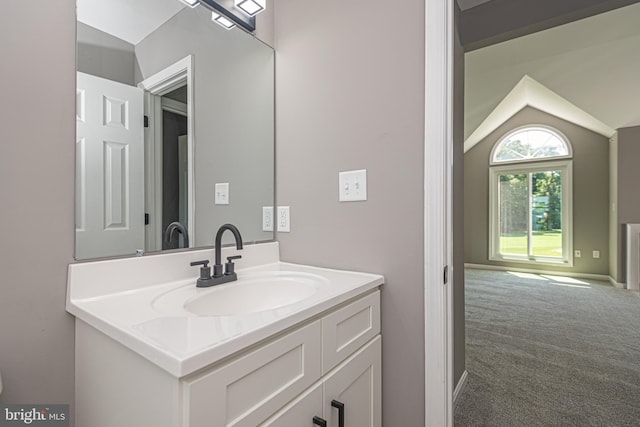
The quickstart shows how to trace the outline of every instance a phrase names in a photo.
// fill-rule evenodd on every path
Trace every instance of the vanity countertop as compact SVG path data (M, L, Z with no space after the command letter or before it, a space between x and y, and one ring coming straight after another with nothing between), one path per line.
M247 246L242 254L247 256L237 264L238 281L207 288L195 288L198 270L188 266L189 260L212 259L213 250L191 251L143 257L73 264L69 265L69 279L67 297L67 311L177 377L185 376L297 324L320 314L339 304L379 287L384 281L383 276L372 274L329 269L279 262L277 242L265 244ZM185 309L186 303L203 296L216 300L216 292L225 292L226 288L236 286L235 292L245 285L249 298L252 286L259 286L263 277L293 277L309 283L314 289L311 295L278 307L244 312L240 307L228 307L232 314L212 315L199 315ZM236 253L231 248L224 248L223 253Z

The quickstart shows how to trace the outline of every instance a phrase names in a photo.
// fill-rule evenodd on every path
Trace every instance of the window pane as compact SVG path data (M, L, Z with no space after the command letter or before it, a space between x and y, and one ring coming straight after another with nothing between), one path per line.
M498 190L499 204L499 252L503 254L508 254L527 255L528 223L527 225L528 209L528 174L504 174L499 176L499 186Z
M516 132L508 136L499 143L495 150L493 162L505 162L532 159L550 158L554 157L565 156L569 154L568 146L556 133L544 128L528 128Z
M562 184L561 172L556 170L550 171L538 172L532 174L532 218L531 224L532 228L532 255L536 256L553 257L562 258L562 226L561 222L562 214L562 208L561 204L562 196L561 190Z

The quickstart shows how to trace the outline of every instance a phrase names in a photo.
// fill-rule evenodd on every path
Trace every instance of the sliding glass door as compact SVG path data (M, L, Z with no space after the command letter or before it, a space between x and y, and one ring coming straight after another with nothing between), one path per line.
M491 204L491 258L495 260L510 260L527 262L558 263L567 264L571 263L570 234L570 161L514 165L491 168L491 186L490 190Z

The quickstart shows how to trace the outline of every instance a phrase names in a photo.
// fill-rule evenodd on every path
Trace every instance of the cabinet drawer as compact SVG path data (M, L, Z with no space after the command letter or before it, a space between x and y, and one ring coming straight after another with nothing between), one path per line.
M380 292L377 291L326 316L322 319L323 353L322 374L326 373L380 332Z
M318 320L276 340L223 366L201 376L184 382L184 399L185 425L192 427L245 426L254 427L265 420L321 377L321 324Z

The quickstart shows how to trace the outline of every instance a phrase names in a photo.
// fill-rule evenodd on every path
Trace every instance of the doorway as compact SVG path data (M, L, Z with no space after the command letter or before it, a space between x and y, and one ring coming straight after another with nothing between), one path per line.
M607 219L609 202L608 197L603 203L606 208L604 212L604 220L600 220L597 228L592 228L589 234L594 234L598 233L605 236L599 240L604 241L603 246L596 246L579 242L585 242L584 237L586 233L581 233L573 239L577 244L570 253L574 262L582 262L587 263L593 266L601 262L605 269L598 271L589 271L586 273L592 275L591 279L603 279L606 281L612 281L609 276L611 271L609 264L609 251L607 250L611 245L608 241L607 237L611 223ZM550 76L562 76L565 82L566 87L575 87L578 77L584 80L587 72L587 67L579 65L580 52L568 52L574 62L576 67L572 72L565 72L564 68L557 63L553 63L549 60L546 69L537 70L535 76L543 83L547 82L544 80ZM465 215L467 215L466 234L466 240L475 237L470 234L479 235L488 233L488 221L481 220L476 222L472 228L469 224L474 222L473 215L478 212L489 209L487 205L480 206L475 203L467 203L465 199ZM609 44L607 47L607 55L590 55L590 60L589 64L593 65L597 60L610 59L601 67L606 70L606 75L609 76L615 75L619 77L620 73L611 64L619 64L619 62L611 59L610 55L616 50ZM513 48L511 57L507 59L512 62L516 62L524 58L533 63L540 59L543 54L541 50L534 53L530 53L528 57L524 47L527 43L523 43L523 49L518 50ZM592 79L592 86L584 88L582 99L565 95L577 104L589 97L585 93L590 92L607 93L607 86L597 83ZM503 79L507 79L509 75L503 70L510 65L503 63L494 55L494 60L495 69L488 68L483 70L488 74L494 73ZM594 180L590 184L592 189L601 186L608 187L609 176L604 176ZM608 138L601 136L602 140L601 145L604 144L604 151L600 151L601 158L603 155L605 160L608 156L609 144ZM466 177L469 179L474 179L478 181L479 185L488 186L490 181L473 173L473 177ZM561 40L555 38L556 42L547 44L547 49L555 49L556 55L559 55L558 51ZM574 219L583 220L585 215L586 209L579 209ZM615 99L620 99L623 103L625 96L613 96L609 94L604 98L600 97L601 101L608 98ZM615 31L609 31L610 35L614 33L619 36L626 26L622 26ZM556 86L546 83L562 95L564 95L561 86ZM507 267L506 264L493 263L492 268ZM498 102L489 101L485 96L484 101L494 106ZM490 51L495 54L497 48L491 47L487 47L487 51ZM480 245L486 253L488 250L489 244L485 245ZM470 250L467 250L465 261L469 263L469 254ZM609 29L616 28L615 24L603 27ZM575 251L581 252L582 258L576 257ZM583 140L577 140L576 144L584 144ZM538 266L538 273L544 273L540 270L545 268ZM537 268L519 265L520 268ZM578 176L574 168L574 178ZM537 114L536 117L541 117L543 113ZM500 96L507 96L507 91ZM598 131L589 130L592 134ZM506 64L501 70L499 66ZM619 128L615 126L609 126L615 129ZM485 160L488 161L489 156L487 155ZM572 273L565 267L565 271ZM461 160L464 164L467 159ZM526 387L526 384L522 384L521 387ZM607 42L612 42L615 40L611 39ZM568 120L565 116L562 120ZM478 125L482 120L478 119ZM577 270L575 274L581 274ZM467 173L467 168L465 167L465 173ZM489 261L487 254L486 261ZM468 306L467 309L474 309ZM492 90L487 87L487 91ZM591 110L594 114L596 110ZM578 181L583 181L581 177ZM614 226L613 233L616 232ZM469 89L468 85L465 89ZM504 45L508 44L505 41ZM578 39L581 37L574 37ZM491 264L490 262L484 264ZM510 267L515 265L511 264Z
M145 90L145 113L148 118L148 125L145 129L145 209L147 221L145 239L145 251L155 251L164 249L164 233L168 224L177 221L185 227L193 245L195 228L194 149L195 140L194 131L193 56L190 55L139 83L139 87ZM181 235L178 240L169 246L184 247L184 239ZM165 172L165 166L170 168Z
M188 119L186 98L187 90L186 85L174 90L161 97L162 115L161 151L162 157L162 230L166 230L171 223L178 222L188 230L188 215ZM162 250L184 248L186 243L185 236L179 234L177 239L162 239ZM161 141L155 141L157 145Z

